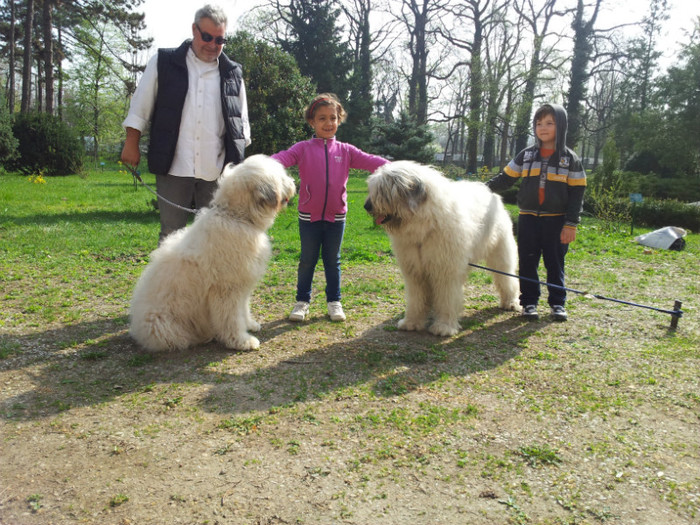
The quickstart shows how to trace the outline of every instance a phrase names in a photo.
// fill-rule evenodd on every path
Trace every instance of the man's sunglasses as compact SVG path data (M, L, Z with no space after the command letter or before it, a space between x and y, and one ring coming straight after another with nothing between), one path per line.
M202 40L206 43L210 43L213 39L217 45L225 45L228 40L226 37L219 36L215 37L207 32L202 31L198 24L194 24L200 33Z

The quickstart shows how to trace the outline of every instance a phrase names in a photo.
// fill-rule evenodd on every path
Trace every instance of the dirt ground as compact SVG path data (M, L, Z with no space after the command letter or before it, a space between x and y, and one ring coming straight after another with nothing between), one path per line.
M684 316L676 333L668 330L668 316L582 297L571 300L569 323L525 322L512 313L496 310L492 287L478 280L467 285L461 332L451 339L394 329L403 309L395 268L348 274L351 290L380 279L386 288L364 290L346 303L347 323L330 323L320 301L313 304L311 319L299 325L286 322L287 303L257 298L253 309L263 323L260 351L239 354L214 343L179 353L150 355L137 348L127 334L126 309L102 310L74 325L13 329L1 337L16 350L0 362L0 522L4 525L65 524L474 524L553 524L686 525L700 523L700 331L696 315ZM698 296L688 302L689 311L697 312Z

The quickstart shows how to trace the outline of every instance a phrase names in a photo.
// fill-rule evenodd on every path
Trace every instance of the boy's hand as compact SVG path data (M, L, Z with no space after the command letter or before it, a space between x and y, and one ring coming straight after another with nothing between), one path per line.
M562 244L569 244L575 240L576 236L576 227L568 226L564 226L561 231L560 240Z

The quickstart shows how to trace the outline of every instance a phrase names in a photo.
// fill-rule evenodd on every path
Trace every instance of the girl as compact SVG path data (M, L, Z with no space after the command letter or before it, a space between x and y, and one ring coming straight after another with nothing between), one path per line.
M346 112L334 94L326 93L316 96L304 111L304 118L314 131L314 136L272 156L286 167L299 166L300 185L298 206L301 247L296 297L296 302L289 317L290 321L303 321L308 313L314 272L320 253L323 261L326 280L325 292L329 315L332 321L344 321L346 317L341 306L340 273L340 250L344 232L347 209L347 184L350 168L372 172L389 161L381 157L368 154L350 144L337 141L335 135L339 126L346 119Z

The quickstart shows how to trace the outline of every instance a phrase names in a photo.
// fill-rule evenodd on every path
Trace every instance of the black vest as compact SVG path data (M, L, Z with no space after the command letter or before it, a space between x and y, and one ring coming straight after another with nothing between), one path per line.
M186 60L191 41L187 39L179 48L158 49L158 89L151 127L148 155L148 166L151 173L162 175L168 174L173 160L177 144L183 108L188 89L188 74ZM225 151L225 164L231 162L235 164L240 163L244 158L245 140L243 132L242 107L240 92L242 84L242 70L240 65L232 61L222 53L219 57L219 69L221 85L221 99L226 131L224 139Z

